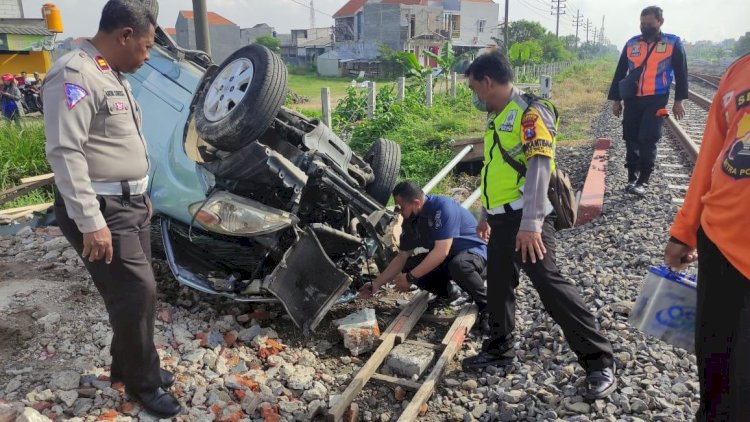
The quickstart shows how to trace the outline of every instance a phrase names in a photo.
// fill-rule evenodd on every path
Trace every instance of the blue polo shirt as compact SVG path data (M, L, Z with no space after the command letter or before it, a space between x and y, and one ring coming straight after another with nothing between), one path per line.
M427 195L423 208L417 218L406 220L402 223L402 233L400 239L400 250L407 251L420 247L432 250L436 241L440 240L453 239L449 255L452 257L466 250L481 256L486 260L487 256L486 244L477 236L476 231L477 222L472 214L451 198L438 195Z

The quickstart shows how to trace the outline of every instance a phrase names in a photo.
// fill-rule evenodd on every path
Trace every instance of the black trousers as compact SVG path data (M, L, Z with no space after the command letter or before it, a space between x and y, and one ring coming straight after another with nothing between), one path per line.
M435 269L417 280L417 286L440 297L445 297L449 294L450 280L455 281L457 285L469 294L477 305L479 312L483 312L487 305L487 289L485 285L486 263L484 258L468 251L463 251L453 256L448 258ZM409 258L404 268L404 272L409 272L420 264L427 255L426 253L413 256Z
M750 280L735 268L701 229L698 233L698 252L699 256L695 345L701 392L700 406L696 416L696 421L750 421Z
M111 375L122 380L129 389L136 392L149 392L161 386L159 358L153 341L156 298L156 284L151 264L150 225L146 195L136 195L128 198L121 196L97 196L102 213L112 234L113 260L109 265L102 259L94 262L84 259L84 263L104 301L113 331L110 352L112 356ZM62 199L58 194L55 201L55 213L60 230L80 255L83 249L83 236L72 219L68 215Z
M488 305L492 315L491 332L491 339L510 338L515 327L516 295L515 290L519 283L519 269L523 269L530 279L547 311L561 328L571 348L576 354L581 365L588 370L596 370L611 366L614 362L611 344L597 328L595 318L583 301L577 287L565 281L556 265L555 258L554 217L549 217L545 220L541 235L547 252L542 259L533 264L527 257L526 263L522 263L520 252L515 251L516 236L519 230L523 210L519 210L508 213L488 216L491 232L488 247Z
M668 94L664 95L640 97L624 102L623 119L623 138L626 144L626 167L632 170L651 173L654 168L657 150L657 143L661 137L664 118L656 115L658 110L666 107L669 98Z

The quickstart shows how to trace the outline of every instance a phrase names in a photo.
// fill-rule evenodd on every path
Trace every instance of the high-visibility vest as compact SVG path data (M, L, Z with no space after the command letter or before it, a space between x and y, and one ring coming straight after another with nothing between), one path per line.
M546 105L556 115L555 130L559 121L555 107L550 101L526 95L515 94L502 112L489 122L484 137L484 164L481 175L482 202L485 208L489 210L516 201L522 197L522 191L525 181L525 177L521 175L509 164L503 158L501 152L495 141L494 133L497 133L503 148L513 159L526 166L527 162L522 146L522 117L533 101L539 101ZM555 162L552 158L551 171L555 171ZM552 142L556 145L554 136Z
M637 96L648 96L668 94L673 78L672 56L675 48L682 48L681 41L677 35L662 33L660 38L654 47L654 42L648 43L640 35L632 37L626 44L626 54L628 62L628 70L630 71L642 65L649 51L653 47L653 51L649 57L638 83Z

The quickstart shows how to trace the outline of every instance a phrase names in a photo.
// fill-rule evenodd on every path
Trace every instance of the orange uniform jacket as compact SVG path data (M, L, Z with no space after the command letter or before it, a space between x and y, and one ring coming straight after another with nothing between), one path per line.
M739 59L725 73L712 103L699 154L684 204L677 214L669 234L695 249L697 231L700 226L733 266L750 279L750 222L744 218L750 218L750 54Z

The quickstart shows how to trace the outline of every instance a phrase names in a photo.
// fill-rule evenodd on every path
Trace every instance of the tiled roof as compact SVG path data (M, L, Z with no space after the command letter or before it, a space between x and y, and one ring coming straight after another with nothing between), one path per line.
M0 19L0 33L24 35L39 35L50 36L54 34L48 30L43 20L41 19Z
M176 34L176 28L171 27L169 28L164 28L164 31L171 36L177 35Z
M353 16L359 9L363 7L367 0L350 0L345 4L334 14L334 18L339 17L344 17Z
M235 23L214 12L207 12L209 25L235 25ZM186 10L182 10L179 14L188 20L193 20L194 16L193 11Z

